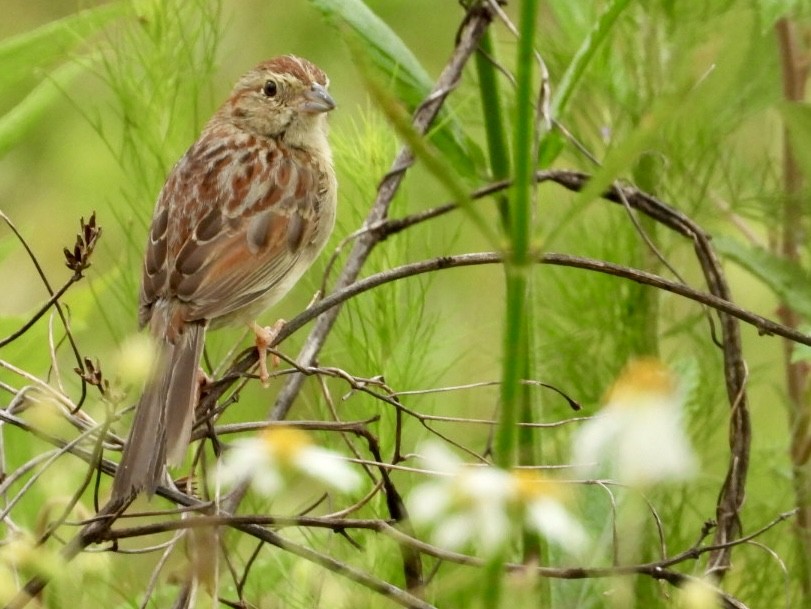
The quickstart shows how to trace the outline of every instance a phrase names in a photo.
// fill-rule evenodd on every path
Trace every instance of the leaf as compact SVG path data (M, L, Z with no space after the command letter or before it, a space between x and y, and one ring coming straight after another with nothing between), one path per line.
M370 64L380 72L395 95L412 111L418 106L431 90L433 84L429 75L412 52L388 25L384 22L361 0L309 0L345 38L348 31L364 50ZM454 166L469 176L474 175L476 168L483 163L483 154L473 140L465 135L459 121L455 116L443 111L438 118L437 127L428 136L432 143L452 160Z
M72 50L102 28L112 20L124 14L128 4L117 2L81 11L69 16L0 42L0 88L7 90L21 81L32 76L34 70L64 57Z
M410 50L397 35L360 0L310 0L332 22L337 18L352 29L363 41L372 54L369 58L373 64L395 79L397 96L412 105L417 104L432 85L430 77Z
M749 247L730 237L716 237L713 242L717 251L738 264L765 284L784 302L808 319L811 319L811 277L804 269L777 256L762 247Z
M631 0L613 0L597 22L594 28L589 34L575 54L556 88L551 104L551 113L553 118L560 119L564 113L569 100L578 83L582 78L591 60L602 43L611 31L619 16L628 5Z
M18 104L0 118L0 157L17 144L44 115L50 106L63 95L63 89L77 76L85 70L86 66L75 60L56 69L53 73L37 86Z

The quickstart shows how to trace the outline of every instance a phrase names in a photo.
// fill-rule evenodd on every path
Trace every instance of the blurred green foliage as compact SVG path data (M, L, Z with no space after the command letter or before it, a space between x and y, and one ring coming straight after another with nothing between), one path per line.
M104 232L87 278L64 298L78 344L115 381L118 348L133 333L142 247L155 198L168 171L244 69L269 56L291 52L310 58L327 72L339 107L332 118L332 140L341 187L340 214L332 245L358 229L403 138L377 104L418 105L451 52L463 12L455 2L379 0L272 2L257 0L134 1L85 6L10 0L0 44L0 207L29 243L53 287L69 278L60 251L73 242L79 219L95 210ZM803 268L776 256L771 248L780 229L782 125L785 120L804 171L811 165L811 121L807 104L783 104L774 23L785 14L808 20L802 1L647 2L549 0L540 4L535 43L549 73L553 127L539 143L540 166L576 168L597 176L586 192L574 196L551 184L538 188L528 219L531 251L561 251L669 274L620 207L594 199L614 179L630 179L707 227L724 257L737 304L771 317L782 298L808 319L808 251L802 251ZM531 271L526 375L558 387L594 413L611 381L632 355L656 353L680 372L689 392L687 420L702 463L701 477L687 485L654 490L647 499L666 528L665 543L672 553L690 547L713 510L726 468L728 411L719 351L710 338L705 315L699 305L604 275L537 265ZM319 361L367 377L382 375L394 390L415 390L500 380L505 308L503 271L496 267L474 267L392 283L348 302ZM743 327L754 434L744 529L753 530L796 504L788 442L780 342ZM470 63L420 158L441 157L439 165L416 164L393 203L392 216L400 217L448 201L448 184L475 187L487 181L489 151L476 70ZM392 607L392 603L278 550L260 553L244 592L259 607ZM738 550L724 589L753 606L803 604L795 540L785 524ZM454 212L389 238L369 259L365 274L436 256L493 249L479 223L498 233L504 225L494 204L475 201L475 218ZM632 599L604 600L622 587L613 580L555 581L540 596L535 578L514 576L504 607L676 607L657 581L635 578ZM155 559L122 555L77 566L81 578L58 579L48 593L49 607L73 605L78 584L84 601L102 606L135 606ZM7 336L49 297L19 242L4 228L0 230L0 335ZM60 324L45 317L25 336L0 350L0 358L42 379L64 379L66 393L79 394L72 355L62 344L53 360L48 353L49 330L62 342ZM71 495L88 466L61 458L21 500L18 525L32 530ZM363 553L325 536L289 532L401 586L397 546L368 532L353 534ZM500 408L498 387L410 396L407 408L431 416L493 419ZM383 416L375 427L385 459L394 455L396 412L332 379L326 382L344 419ZM490 426L405 418L403 455L434 430L481 455L493 439ZM478 606L481 572L443 563L427 595L439 607ZM642 221L655 246L691 285L703 285L690 242ZM593 533L609 543L611 504L604 487L588 486L576 503ZM572 425L534 430L536 455L544 465L565 466ZM249 383L222 422L261 419L279 391ZM3 437L7 471L48 449L48 444L7 425ZM573 416L564 399L534 387L526 401L533 422L558 422ZM318 286L326 257L266 319L291 318L306 306ZM236 350L247 346L238 328L212 333L206 351L213 371L222 371ZM333 414L315 380L295 405L294 419L331 419ZM133 402L140 388L120 386L112 404L92 393L83 408L96 418ZM514 74L516 40L502 24L493 26L493 56ZM639 562L660 558L653 517L642 526ZM515 83L496 70L507 127L515 117ZM157 606L168 606L177 595L173 586L159 586ZM283 504L293 514L315 498L304 494ZM2 369L0 379L4 387L25 384L18 374ZM383 499L376 497L361 515L385 516ZM296 354L305 334L300 332L282 345L285 354ZM248 497L244 511L268 509L260 498ZM183 574L183 558L175 555L168 571ZM239 560L248 560L252 547L238 545ZM395 471L396 483L408 488L410 477ZM220 595L234 598L235 587L224 583ZM551 552L544 559L559 565L564 559ZM318 439L338 445L338 439L323 433ZM505 10L517 20L516 1Z

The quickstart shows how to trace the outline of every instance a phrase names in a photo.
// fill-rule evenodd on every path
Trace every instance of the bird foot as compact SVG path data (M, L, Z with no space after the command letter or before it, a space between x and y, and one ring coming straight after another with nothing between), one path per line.
M205 372L202 367L198 367L197 376L198 392L198 396L202 395L210 385L214 384L214 379Z
M282 318L269 327L264 327L260 326L253 321L250 326L255 335L255 344L257 349L259 360L258 364L259 368L259 377L264 387L268 387L269 373L267 367L267 349L271 346L286 322ZM280 360L277 355L272 355L271 363L275 368L280 364Z

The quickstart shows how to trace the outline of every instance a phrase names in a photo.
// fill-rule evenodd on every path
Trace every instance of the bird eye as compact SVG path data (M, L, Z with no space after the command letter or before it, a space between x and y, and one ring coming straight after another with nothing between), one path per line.
M269 80L265 82L262 90L264 95L270 98L274 97L277 93L278 87L276 82L272 80Z

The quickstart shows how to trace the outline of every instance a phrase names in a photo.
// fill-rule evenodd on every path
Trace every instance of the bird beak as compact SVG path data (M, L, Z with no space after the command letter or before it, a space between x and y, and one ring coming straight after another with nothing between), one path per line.
M324 87L316 83L311 86L304 94L300 108L302 112L313 114L323 113L333 110L336 106L335 102Z

